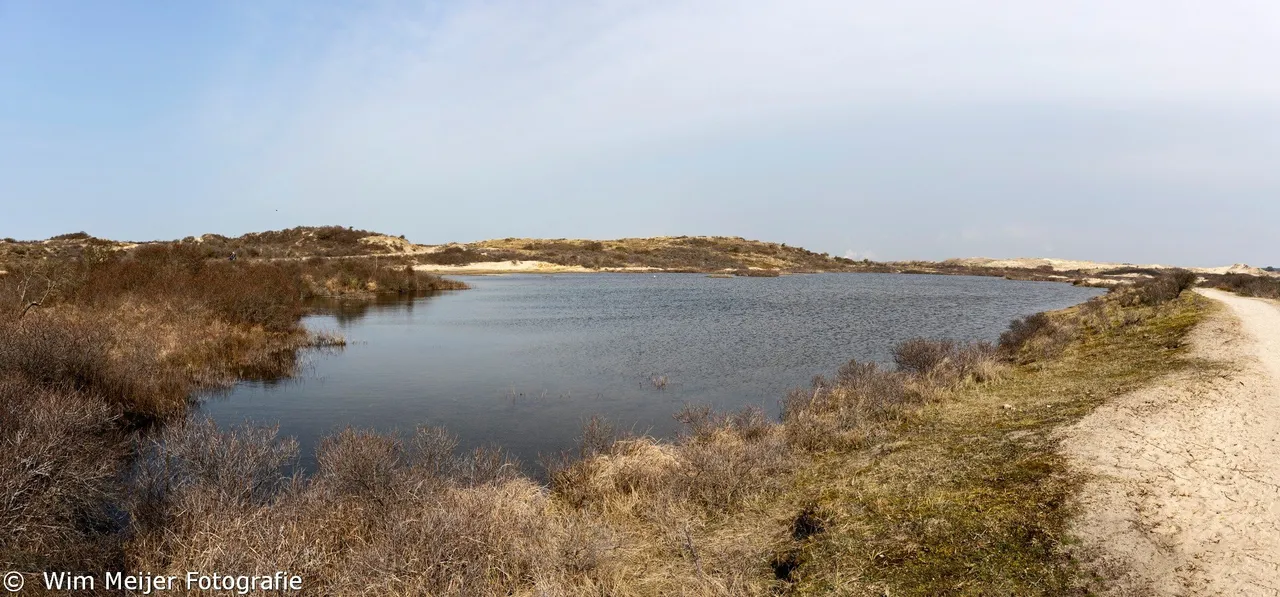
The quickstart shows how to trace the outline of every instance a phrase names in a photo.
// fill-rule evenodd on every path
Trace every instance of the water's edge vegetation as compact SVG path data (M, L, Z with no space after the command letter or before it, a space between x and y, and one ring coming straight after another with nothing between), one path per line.
M757 409L725 414L689 407L678 415L687 430L672 443L621 435L603 420L585 426L577 452L546 460L548 485L526 478L496 449L457 454L446 430L423 427L409 438L350 429L323 441L313 477L285 476L298 447L269 429L222 429L187 416L188 401L196 390L290 371L298 348L341 340L309 336L299 325L306 297L339 293L408 292L457 288L457 284L405 268L380 267L363 260L224 261L178 245L22 265L0 279L0 526L0 566L29 572L122 570L180 575L189 570L252 572L286 570L305 577L307 593L437 595L1062 594L1082 590L1086 581L1065 544L1074 480L1056 450L1053 432L1107 399L1188 363L1177 358L1185 335L1208 307L1187 289L1196 279L1183 273L1160 276L1069 309L1015 321L997 346L918 338L897 347L894 369L855 361L785 397L781 421L772 421Z

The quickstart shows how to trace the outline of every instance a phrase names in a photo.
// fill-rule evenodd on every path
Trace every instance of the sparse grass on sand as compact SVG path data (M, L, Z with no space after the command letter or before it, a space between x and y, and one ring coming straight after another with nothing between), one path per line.
M1076 592L1078 570L1064 546L1074 479L1056 449L1054 432L1107 399L1188 363L1179 358L1183 338L1207 307L1194 293L1167 295L1168 284L1153 289L1131 288L1018 326L997 346L916 339L897 348L894 368L854 362L786 397L780 422L755 409L723 414L691 406L678 415L686 430L673 442L624 436L599 419L585 425L577 452L547 460L548 486L526 479L497 449L458 454L447 432L424 427L408 438L349 429L322 442L317 473L309 479L286 475L298 445L268 429L222 429L193 418L174 422L146 440L124 438L108 423L121 408L96 396L116 391L111 383L66 387L30 379L30 368L11 367L0 414L6 424L28 417L44 423L0 450L0 494L12 505L4 522L27 532L0 536L0 566L36 571L64 566L180 574L187 570L286 571L305 577L305 593L343 595L809 595L1068 594ZM98 516L109 503L126 519ZM39 472L60 463L61 474L43 478ZM66 438L93 438L76 448ZM68 417L49 416L55 406Z

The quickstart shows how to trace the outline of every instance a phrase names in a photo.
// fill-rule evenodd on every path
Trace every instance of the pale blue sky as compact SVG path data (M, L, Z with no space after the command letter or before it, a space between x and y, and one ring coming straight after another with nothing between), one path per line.
M1280 216L1280 3L1261 1L1086 0L1041 2L982 0L723 0L367 2L0 2L0 236L39 238L82 229L99 236L138 240L253 231L305 224L342 224L381 231L428 243L512 236L569 237L728 234L797 244L821 251L882 259L1042 256L1193 265L1280 264L1275 232Z

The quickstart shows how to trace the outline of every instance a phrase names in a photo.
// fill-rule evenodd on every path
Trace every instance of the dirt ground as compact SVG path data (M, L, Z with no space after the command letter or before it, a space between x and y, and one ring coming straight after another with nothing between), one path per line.
M1191 356L1209 362L1104 405L1067 432L1064 444L1077 470L1089 476L1074 534L1083 540L1078 551L1097 575L1102 593L1116 595L1280 595L1280 304L1214 290L1201 290L1204 295L1222 304L1191 336Z

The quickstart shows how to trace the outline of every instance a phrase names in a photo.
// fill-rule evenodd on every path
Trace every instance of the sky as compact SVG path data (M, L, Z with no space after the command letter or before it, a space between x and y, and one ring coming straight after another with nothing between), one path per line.
M860 259L1040 256L1139 263L1280 265L1280 4L1271 0L1045 0L851 0L351 1L88 2L0 0L0 237L32 239L81 230L106 238L144 240L333 224L385 232L425 243L520 237L607 238L664 235L733 235L785 243Z

